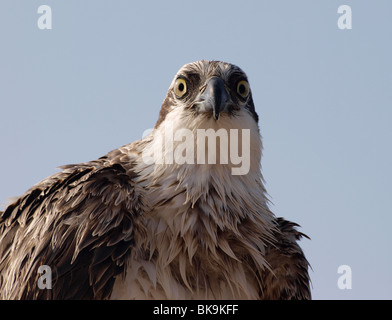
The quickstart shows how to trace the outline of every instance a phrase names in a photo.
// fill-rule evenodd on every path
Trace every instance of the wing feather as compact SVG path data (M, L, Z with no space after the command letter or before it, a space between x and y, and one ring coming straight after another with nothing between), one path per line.
M269 300L281 299L282 300L294 300L311 299L310 284L310 280L308 272L309 264L297 242L303 237L309 238L295 228L300 225L280 218L276 218L277 227L274 244L266 248L266 259L270 266L270 270L266 270L262 277L262 298Z
M62 171L42 181L6 209L0 216L0 299L104 299L110 296L115 277L123 272L134 241L134 233L137 228L143 205L141 193L134 181L136 174L130 173L120 164L101 159L85 164L64 166ZM39 277L38 268L42 265L48 265L52 271L52 290L38 289L37 282Z

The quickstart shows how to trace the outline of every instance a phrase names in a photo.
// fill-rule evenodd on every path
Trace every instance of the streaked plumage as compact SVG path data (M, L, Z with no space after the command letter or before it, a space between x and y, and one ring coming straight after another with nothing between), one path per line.
M297 241L304 235L296 230L297 225L275 216L269 209L260 166L262 144L251 92L247 87L247 79L242 70L231 64L215 61L200 61L183 66L176 75L165 98L154 131L146 137L117 149L94 161L62 167L62 171L40 182L0 213L0 299L264 299L310 299L308 264ZM163 155L156 151L161 145L157 137L169 123L176 130L185 128L195 132L199 129L250 129L250 168L246 175L233 175L231 170L234 164L193 164L161 163L157 157L162 157L171 150L164 149ZM52 267L53 289L39 289L37 283L39 276L37 270L42 264ZM147 163L142 159L147 153L154 161ZM244 87L239 86L239 81L245 81Z

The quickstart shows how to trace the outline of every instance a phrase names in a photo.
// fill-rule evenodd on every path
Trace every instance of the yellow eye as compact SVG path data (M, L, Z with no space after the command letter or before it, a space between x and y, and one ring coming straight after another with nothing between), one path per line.
M175 93L178 98L182 98L185 94L187 92L187 88L186 81L184 79L180 78L178 78L175 83L174 90Z
M244 80L242 80L238 82L237 87L237 92L242 98L246 98L249 94L249 90L250 91L248 82Z

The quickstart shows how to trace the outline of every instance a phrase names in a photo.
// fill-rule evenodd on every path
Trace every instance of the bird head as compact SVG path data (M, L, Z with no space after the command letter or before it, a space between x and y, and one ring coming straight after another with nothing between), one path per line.
M188 164L182 168L194 167L192 169L205 172L206 176L213 170L229 169L232 174L241 175L247 174L250 170L259 172L262 144L258 126L258 116L255 110L250 87L246 74L239 67L225 62L202 60L187 64L180 69L174 77L160 111L159 118L152 133L153 137L151 146L145 149L146 159L152 159L148 163L179 164Z
M232 118L250 115L249 120L253 119L257 125L258 117L253 103L251 89L246 74L238 67L229 63L218 61L208 61L202 60L184 65L176 74L170 86L166 97L162 105L158 121L155 126L156 129L165 119L168 114L173 111L181 112L184 117L188 116L194 118L198 117L205 120L214 120L218 124L220 119L228 117Z

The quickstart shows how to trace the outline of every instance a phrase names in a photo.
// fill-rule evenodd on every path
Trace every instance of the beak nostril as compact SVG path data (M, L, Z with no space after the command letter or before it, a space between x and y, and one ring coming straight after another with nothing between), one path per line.
M228 113L234 109L234 105L229 94L224 82L221 78L217 77L212 77L206 81L205 85L200 88L200 92L198 96L194 102L193 107L198 109L199 112L205 112L212 113L215 120L218 120L221 112L225 112Z

